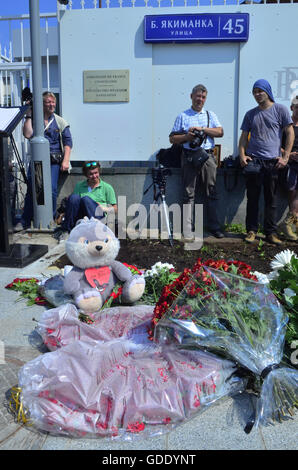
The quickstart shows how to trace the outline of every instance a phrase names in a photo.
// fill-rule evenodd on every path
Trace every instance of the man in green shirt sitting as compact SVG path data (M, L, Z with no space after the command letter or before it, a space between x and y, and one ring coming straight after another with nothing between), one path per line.
M94 217L100 220L105 218L108 213L111 212L117 213L117 201L113 187L109 184L103 181L100 177L100 162L88 161L83 164L82 170L87 179L77 183L72 194L69 197L67 201L65 215L60 228L55 231L54 236L57 240L61 241L67 233L69 233L75 225L78 220L86 216L90 218Z

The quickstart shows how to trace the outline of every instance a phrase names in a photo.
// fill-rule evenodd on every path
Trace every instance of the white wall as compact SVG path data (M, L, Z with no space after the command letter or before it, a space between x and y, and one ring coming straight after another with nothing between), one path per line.
M298 4L250 5L183 8L123 8L66 11L61 20L60 26L62 111L63 115L70 123L74 141L73 160L99 159L103 161L148 161L160 148L169 147L168 137L177 114L190 106L190 93L193 86L201 82L209 89L206 108L217 113L226 134L215 142L222 144L222 158L232 153L236 154L241 122L245 111L255 106L251 91L254 80L265 77L271 84L277 101L289 106L291 93L298 90L298 58L295 52ZM248 43L145 44L143 40L143 17L150 14L211 13L237 12L250 13L250 32ZM83 70L130 69L130 103L83 103Z

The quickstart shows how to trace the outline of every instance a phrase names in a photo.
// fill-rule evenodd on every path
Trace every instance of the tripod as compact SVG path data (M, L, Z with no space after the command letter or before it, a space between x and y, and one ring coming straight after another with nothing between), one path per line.
M12 134L10 137L11 144L17 160L18 166L19 164L19 169L23 177L25 184L28 185L28 181L24 166L23 162L21 160L17 147L16 143Z
M144 224L139 228L140 234L144 227L152 213L161 202L162 211L166 225L170 245L173 246L173 235L170 220L169 221L168 207L166 203L165 193L166 185L166 176L171 174L169 169L165 169L161 164L158 168L152 168L152 175L153 181L149 187L143 192L144 196L149 190L153 185L153 204L147 217ZM158 188L159 191L157 191L157 186Z

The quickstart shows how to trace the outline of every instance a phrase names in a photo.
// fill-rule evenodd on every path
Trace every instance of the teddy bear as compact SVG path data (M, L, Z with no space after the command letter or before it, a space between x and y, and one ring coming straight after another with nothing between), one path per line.
M74 266L69 273L65 275L63 286L65 293L72 296L75 304L79 309L85 313L91 313L100 310L105 301L110 295L115 285L120 281L123 283L122 288L122 299L124 303L133 303L140 299L143 294L145 287L145 281L142 275L133 275L131 271L123 264L116 260L120 247L120 243L112 230L97 219L85 217L77 223L70 233L69 237L65 244L65 248L67 256Z

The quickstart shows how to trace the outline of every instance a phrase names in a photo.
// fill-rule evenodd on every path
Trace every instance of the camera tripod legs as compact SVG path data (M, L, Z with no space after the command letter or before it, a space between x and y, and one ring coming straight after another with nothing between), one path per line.
M183 237L186 239L193 239L194 237L193 225L194 207L194 201L192 201L188 203L183 205Z
M165 197L163 194L159 193L154 199L153 204L150 204L150 210L146 218L142 224L139 228L139 233L141 234L143 229L148 226L148 220L151 220L151 217L154 211L159 211L160 206L162 210L161 213L161 228L163 228L163 221L165 221L165 223L168 235L169 242L172 247L173 245L173 235L171 225L169 218L168 207L166 203Z
M172 230L170 224L168 209L168 207L166 203L165 196L163 195L161 195L162 201L163 211L165 218L166 225L169 238L169 242L172 247L173 245L173 235Z

